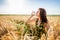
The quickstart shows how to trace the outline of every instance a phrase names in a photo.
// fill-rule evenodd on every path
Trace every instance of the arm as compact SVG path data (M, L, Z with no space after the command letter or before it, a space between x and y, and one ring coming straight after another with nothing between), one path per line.
M26 23L29 23L35 21L35 17L34 19L32 15L31 18L30 16Z
M36 17L35 19L34 12L32 12L32 14L29 18L26 23L29 23L35 21Z

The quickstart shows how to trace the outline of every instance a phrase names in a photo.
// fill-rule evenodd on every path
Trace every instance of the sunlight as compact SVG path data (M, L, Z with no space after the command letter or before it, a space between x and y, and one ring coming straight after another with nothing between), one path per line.
M24 2L26 1L22 0L9 0L9 10L8 8L9 13L17 13L18 11L18 13L23 11L25 5Z

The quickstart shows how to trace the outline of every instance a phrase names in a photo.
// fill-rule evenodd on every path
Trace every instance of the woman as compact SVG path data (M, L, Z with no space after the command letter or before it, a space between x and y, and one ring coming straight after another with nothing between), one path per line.
M45 36L49 28L48 19L47 21L46 13L45 9L41 8L39 8L36 14L36 17L33 13L31 16L28 20L27 23L31 23L31 22L35 21L36 26L35 24L37 32L35 30L34 35L34 36L38 36L38 38L42 38L41 37L44 32Z

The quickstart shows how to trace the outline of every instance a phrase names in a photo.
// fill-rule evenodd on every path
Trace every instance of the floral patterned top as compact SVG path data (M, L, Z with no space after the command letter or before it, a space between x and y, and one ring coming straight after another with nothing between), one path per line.
M36 28L37 32L36 36L39 38L41 38L42 34L44 33L46 36L45 26L44 28L44 23L40 23L42 22L37 20L36 23Z

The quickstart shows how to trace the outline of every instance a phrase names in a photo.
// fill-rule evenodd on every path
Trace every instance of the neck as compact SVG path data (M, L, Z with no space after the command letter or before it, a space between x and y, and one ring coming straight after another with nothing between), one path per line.
M38 20L41 20L39 16Z

